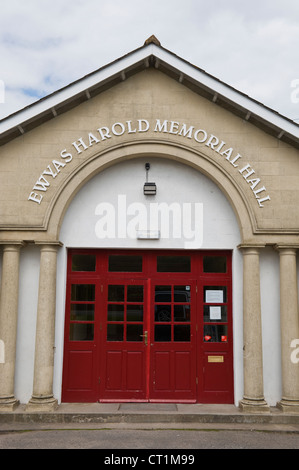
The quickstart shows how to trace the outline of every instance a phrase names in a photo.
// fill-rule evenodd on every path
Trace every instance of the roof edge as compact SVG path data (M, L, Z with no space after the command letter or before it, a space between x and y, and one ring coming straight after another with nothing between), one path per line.
M278 138L282 138L286 134L299 145L299 125L295 122L220 80L163 47L157 37L152 35L145 41L144 45L132 51L54 92L0 120L0 145L13 139L26 132L26 124L30 123L28 130L32 128L34 121L39 121L38 125L56 116L59 106L66 105L62 109L67 110L67 104L71 101L78 104L91 98L90 90L117 77L121 81L125 79L127 71L132 70L141 64L144 69L153 66L159 69L159 63L163 64L165 67L176 71L179 81L183 82L189 80L199 87L208 89L215 103L219 97L231 103L232 107L244 110L245 118L250 121L250 117L261 120L265 126L275 130Z

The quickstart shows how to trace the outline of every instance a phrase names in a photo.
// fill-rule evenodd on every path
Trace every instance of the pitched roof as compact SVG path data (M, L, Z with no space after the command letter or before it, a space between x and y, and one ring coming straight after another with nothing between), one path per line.
M143 46L106 65L95 71L5 118L0 121L0 146L25 133L43 123L71 109L96 95L146 68L153 67L163 72L199 94L225 108L242 118L261 128L266 132L294 146L299 148L299 125L288 118L230 86L164 48L155 36L151 36L145 42Z

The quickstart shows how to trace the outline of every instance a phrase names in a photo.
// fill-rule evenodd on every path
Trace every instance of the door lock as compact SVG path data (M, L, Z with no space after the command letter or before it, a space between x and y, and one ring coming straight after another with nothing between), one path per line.
M148 343L148 333L146 330L143 335L141 335L139 336L144 338L144 343L147 347Z

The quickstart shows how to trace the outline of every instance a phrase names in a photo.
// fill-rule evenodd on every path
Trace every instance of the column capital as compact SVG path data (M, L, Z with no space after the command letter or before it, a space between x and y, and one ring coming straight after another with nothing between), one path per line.
M42 251L57 252L58 248L62 247L63 245L64 244L58 241L35 241L35 245L39 246L41 250Z
M24 241L20 240L0 240L0 246L2 246L4 251L4 249L14 249L15 251L21 248L27 244Z
M63 243L57 240L37 240L33 243L35 243L35 245L43 246L43 245L47 246L62 247L63 245Z
M281 243L274 245L274 249L281 253L296 254L296 253L299 248L299 244L292 244Z
M244 251L244 253L252 251L253 252L258 253L260 249L266 248L264 247L267 246L263 243L242 243L237 246L237 248L242 251Z

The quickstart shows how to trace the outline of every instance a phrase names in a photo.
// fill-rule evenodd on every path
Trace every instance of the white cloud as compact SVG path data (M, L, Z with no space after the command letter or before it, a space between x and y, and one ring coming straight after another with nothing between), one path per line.
M0 119L27 104L60 88L142 45L151 34L156 34L164 47L265 104L292 118L299 118L299 107L291 101L291 81L299 77L297 62L299 35L299 27L296 21L299 13L299 3L291 0L254 0L250 2L239 0L184 0L153 0L149 1L139 0L27 0L11 0L7 2L2 0L0 19L0 80L4 81L6 89L5 103L0 105Z

